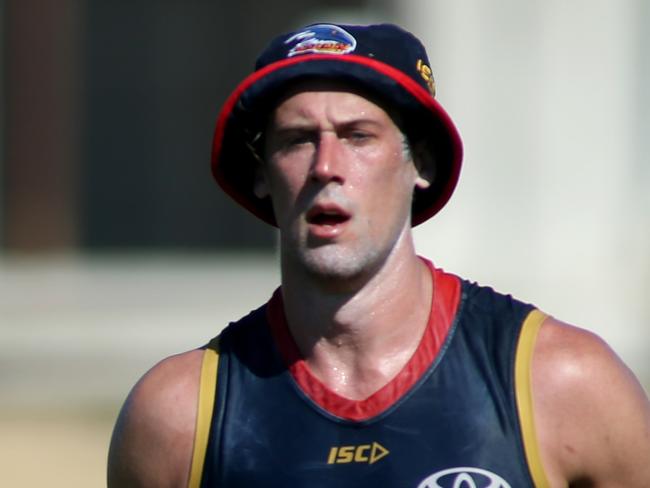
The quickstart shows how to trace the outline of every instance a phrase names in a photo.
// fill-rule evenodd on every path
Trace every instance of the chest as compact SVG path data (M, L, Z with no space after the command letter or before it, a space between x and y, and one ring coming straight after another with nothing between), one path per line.
M306 393L274 354L255 360L267 364L265 368L252 367L236 355L223 359L220 368L217 410L207 459L208 471L204 486L326 487L397 486L420 488L524 487L531 485L523 451L515 403L509 356L513 346L508 342L478 345L470 337L466 326L454 328L440 356L424 372L410 389L373 417L354 421L346 420L322 406L314 391Z

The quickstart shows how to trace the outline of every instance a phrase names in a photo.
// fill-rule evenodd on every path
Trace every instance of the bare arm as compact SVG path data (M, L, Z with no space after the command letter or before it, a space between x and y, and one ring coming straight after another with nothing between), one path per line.
M571 487L644 488L650 487L650 402L634 375L602 340L590 332L548 318L540 331L533 359L533 389L536 422L543 462L552 487Z
M108 458L108 488L185 488L188 482L195 426L202 351L197 350L170 357L157 364L135 385L122 408L114 429Z

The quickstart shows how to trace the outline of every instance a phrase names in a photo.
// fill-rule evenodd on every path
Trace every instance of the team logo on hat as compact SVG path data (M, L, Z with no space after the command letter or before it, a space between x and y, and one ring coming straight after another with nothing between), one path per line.
M352 52L356 47L356 39L346 31L338 26L326 24L319 24L310 27L292 36L285 41L285 44L294 46L288 52L287 57L308 53L329 54L334 54L338 55Z
M431 69L422 59L418 59L416 66L417 71L418 71L426 83L428 87L431 94L435 97L435 83Z

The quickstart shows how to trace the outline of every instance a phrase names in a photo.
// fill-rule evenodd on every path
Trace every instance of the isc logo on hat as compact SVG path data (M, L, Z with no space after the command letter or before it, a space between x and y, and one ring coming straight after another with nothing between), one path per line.
M499 476L489 471L477 468L465 467L446 469L436 473L428 477L419 484L417 488L511 488L511 485Z
M340 27L334 25L324 24L319 24L313 26L292 36L284 42L289 45L296 43L288 52L287 57L290 57L301 54L313 53L322 54L345 54L353 51L356 47L356 39L346 31Z

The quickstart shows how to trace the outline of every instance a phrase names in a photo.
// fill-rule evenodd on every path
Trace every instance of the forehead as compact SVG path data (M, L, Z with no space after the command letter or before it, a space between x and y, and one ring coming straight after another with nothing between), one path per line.
M325 112L332 117L341 117L354 118L360 116L365 118L372 117L388 118L397 124L399 118L396 111L368 91L354 85L333 81L314 80L300 82L289 87L278 99L270 113L270 122L292 117L305 118L315 117Z

